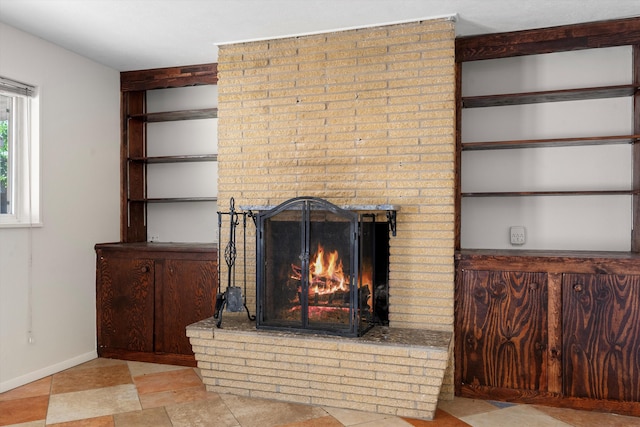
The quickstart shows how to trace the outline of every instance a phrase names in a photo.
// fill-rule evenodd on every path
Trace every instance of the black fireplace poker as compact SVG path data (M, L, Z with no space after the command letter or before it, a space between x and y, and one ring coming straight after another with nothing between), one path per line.
M235 202L233 196L230 200L230 208L229 212L217 212L218 216L218 236L221 236L223 215L229 215L229 240L225 248L224 253L225 262L227 267L227 283L225 291L221 293L221 285L219 288L216 297L216 301L214 313L214 319L216 319L216 326L220 329L222 320L222 314L225 308L230 312L241 312L245 310L250 321L255 320L255 316L251 315L246 303L246 279L244 285L244 296L241 288L235 285L235 269L237 257L236 238L236 228L239 223L239 215L235 210ZM245 253L246 251L246 213L240 213L243 217L244 237ZM218 266L219 272L218 277L221 278L221 269L220 251L218 251Z

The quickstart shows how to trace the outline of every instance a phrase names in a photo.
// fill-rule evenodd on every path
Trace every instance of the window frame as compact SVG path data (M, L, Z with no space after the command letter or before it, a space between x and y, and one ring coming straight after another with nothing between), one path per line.
M0 213L0 228L41 226L40 173L40 151L38 130L39 116L39 99L34 87L26 84L0 77L0 95L12 98L8 137L9 155L7 168L8 172L7 198L12 205L9 213Z

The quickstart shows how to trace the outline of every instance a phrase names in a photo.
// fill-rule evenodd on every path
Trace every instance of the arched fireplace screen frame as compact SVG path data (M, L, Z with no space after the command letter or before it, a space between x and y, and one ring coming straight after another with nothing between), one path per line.
M360 318L358 282L360 254L359 247L360 228L358 215L354 212L343 209L323 199L312 197L298 197L286 201L270 210L260 212L257 216L257 269L256 273L257 285L256 293L257 301L256 328L279 329L318 333L335 334L345 336L359 336L364 326ZM310 321L310 310L309 291L309 271L310 259L319 236L315 236L318 229L330 230L347 240L341 243L342 248L347 248L349 285L348 300L348 317L338 322L326 322ZM291 320L272 314L273 300L275 291L269 289L273 280L272 251L288 252L299 259L301 269L299 290L296 302L299 306L299 316ZM294 237L282 238L281 228L293 228ZM295 240L299 240L299 248L282 247L294 244Z

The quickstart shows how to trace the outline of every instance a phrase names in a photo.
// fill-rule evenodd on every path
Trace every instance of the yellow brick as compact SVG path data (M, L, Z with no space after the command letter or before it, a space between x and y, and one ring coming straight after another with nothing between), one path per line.
M220 164L219 196L250 199L250 203L281 201L304 192L351 204L370 200L401 204L403 213L415 213L402 219L398 234L391 244L402 252L421 254L397 263L397 268L406 269L412 263L424 263L420 257L429 257L435 264L427 264L426 271L411 271L405 280L397 271L392 271L391 286L403 286L405 282L418 283L426 289L431 280L435 287L433 295L451 297L453 232L453 177L445 174L453 172L455 106L453 93L454 63L453 24L446 19L246 44L221 49L220 58L230 60L230 66L221 66L220 97ZM420 322L447 323L452 316L402 314L393 319L419 328ZM279 98L259 98L266 89ZM424 240L441 240L425 247ZM259 61L270 60L267 66ZM225 117L234 119L225 124Z

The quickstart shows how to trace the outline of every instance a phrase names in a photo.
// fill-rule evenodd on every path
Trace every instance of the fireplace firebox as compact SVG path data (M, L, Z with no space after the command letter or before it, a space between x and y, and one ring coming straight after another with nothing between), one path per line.
M277 329L348 336L360 336L376 324L388 324L389 223L376 221L376 213L363 213L339 207L325 200L311 197L297 197L258 214L256 219L257 233L257 301L256 328Z

